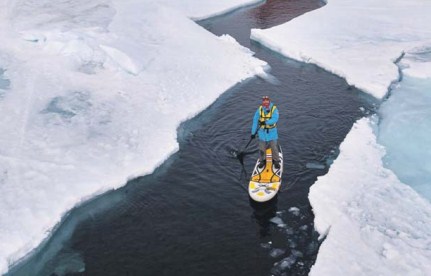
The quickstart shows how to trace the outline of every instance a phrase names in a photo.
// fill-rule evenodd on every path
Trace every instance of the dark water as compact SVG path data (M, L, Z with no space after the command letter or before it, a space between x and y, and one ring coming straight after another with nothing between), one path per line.
M271 73L277 80L269 82L257 77L240 84L223 94L211 107L178 128L180 150L152 174L132 180L123 188L107 193L76 208L64 219L51 238L37 249L37 253L12 269L12 275L307 275L316 258L319 245L318 236L314 230L313 215L308 199L308 190L318 176L326 173L331 162L337 156L337 149L355 121L373 109L371 100L359 91L347 85L345 81L315 66L294 62L249 41L250 28L265 28L282 23L303 13L321 6L319 1L279 1L268 1L263 5L238 10L227 15L199 22L203 27L216 34L229 33L243 45L252 49L260 59L267 61L272 68ZM250 201L245 188L257 155L255 141L249 146L243 168L233 154L242 149L249 139L251 120L262 95L269 95L280 110L279 134L285 162L282 190L277 199L265 204L256 204Z

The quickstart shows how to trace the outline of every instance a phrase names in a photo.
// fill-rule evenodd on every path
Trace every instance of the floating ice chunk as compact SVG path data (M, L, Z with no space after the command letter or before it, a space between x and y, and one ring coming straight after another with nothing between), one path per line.
M314 162L310 162L306 163L306 168L311 169L325 169L325 165L320 163Z
M305 264L302 262L297 262L297 265L302 266Z
M288 246L291 248L296 248L297 246L297 242L296 241L292 239L288 239Z
M303 226L299 227L300 230L305 231L308 229L308 225L301 225Z
M291 228L286 228L285 231L286 234L289 235L293 235L294 234L294 230Z
M260 246L265 249L270 249L272 245L272 242L270 241L266 243L261 243Z
M261 243L260 246L265 249L270 249L270 245L267 243Z
M274 217L270 219L270 222L275 223L273 224L280 225L285 224L281 218L277 217Z
M295 257L302 258L303 257L303 253L300 251L296 250L292 250L291 252L293 256L294 255Z
M279 265L281 269L281 270L285 270L291 267L296 261L297 257L294 255L292 255L288 257L283 259L280 263Z
M269 254L270 254L271 257L275 258L285 253L285 250L277 248L273 249L272 249Z
M289 212L290 212L296 216L298 216L300 213L300 209L296 207L291 207L290 209L289 207Z

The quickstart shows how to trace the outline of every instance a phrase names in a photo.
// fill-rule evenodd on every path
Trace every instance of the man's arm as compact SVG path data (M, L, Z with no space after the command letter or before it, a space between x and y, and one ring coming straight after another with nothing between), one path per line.
M274 124L278 122L279 116L278 108L276 106L273 112L272 117L272 118L266 121L266 125L270 125Z
M256 111L254 116L253 119L252 127L251 132L252 135L256 134L258 126L259 117L260 117L259 111L259 107Z

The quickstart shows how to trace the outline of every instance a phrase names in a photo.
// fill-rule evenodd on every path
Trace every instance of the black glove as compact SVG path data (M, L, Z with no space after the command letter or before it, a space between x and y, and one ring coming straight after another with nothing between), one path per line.
M251 137L251 139L254 139L256 136L256 134L252 134Z
M264 122L259 122L259 129L261 127L265 127L266 125L266 123Z

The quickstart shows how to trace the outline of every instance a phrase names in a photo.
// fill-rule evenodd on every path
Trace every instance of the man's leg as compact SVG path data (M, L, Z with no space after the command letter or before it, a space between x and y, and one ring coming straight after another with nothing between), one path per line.
M266 153L267 143L265 141L259 140L259 157L260 161L266 161Z
M271 140L269 143L269 145L272 151L272 158L273 162L276 161L274 162L278 162L280 161L279 154L278 144L278 140Z

